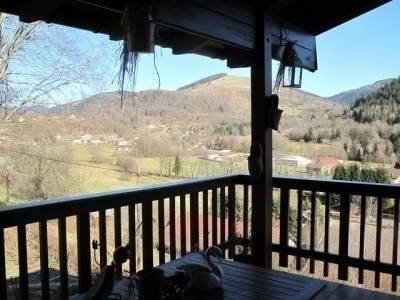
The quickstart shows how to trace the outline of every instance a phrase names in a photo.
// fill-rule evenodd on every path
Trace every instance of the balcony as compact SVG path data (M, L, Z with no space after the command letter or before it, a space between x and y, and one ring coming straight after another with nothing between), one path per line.
M101 266L111 262L113 249L121 244L132 243L134 250L127 265L117 269L117 277L126 269L132 272L164 263L192 251L194 246L204 249L213 244L224 244L227 248L223 255L229 259L239 250L224 241L235 231L250 239L251 226L252 206L250 177L243 175L232 175L192 181L151 188L144 188L94 195L55 200L2 208L0 212L0 299L14 299L15 293L19 293L22 300L37 297L44 299L68 299L70 295L86 292L91 287L93 275L99 270L96 260ZM374 293L366 289L377 289L382 292L399 294L398 278L400 274L398 241L400 200L397 186L334 181L327 181L274 177L273 181L276 216L272 230L273 268L281 269L307 276L317 277L331 282L324 292L327 297L335 290L352 291L350 287L338 285L344 283L362 288L355 291L367 299ZM383 218L384 201L392 201L394 214L389 218ZM99 240L99 254L94 257L91 245L92 240ZM342 205L336 211L332 210L329 199L341 200ZM352 210L350 204L351 199L359 205L357 212Z

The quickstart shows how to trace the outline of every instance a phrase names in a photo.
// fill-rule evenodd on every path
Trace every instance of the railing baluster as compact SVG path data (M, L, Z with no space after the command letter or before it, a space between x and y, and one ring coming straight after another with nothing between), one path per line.
M217 209L217 189L213 188L215 189L212 189L212 243L213 245L217 245L218 243L217 238L218 240L217 223L217 214L218 216Z
M115 240L114 247L116 248L122 245L122 237L121 218L121 207L116 207L118 208L114 208L114 242ZM116 264L116 280L118 280L122 278L122 268L121 264Z
M107 251L106 224L106 214L105 210L100 210L99 213L99 234L100 254L100 265L102 269L106 264L107 266Z
M190 196L190 245L190 249L193 249L195 245L201 246L199 244L199 205L198 203L199 199L198 192L194 193L191 193Z
M153 229L152 202L147 202L142 204L142 230L143 230L142 234L143 244L143 268L145 269L153 267Z
M220 235L220 241L219 239L218 243L223 243L225 240L225 216L226 212L225 197L225 186L221 186L220 191ZM222 254L222 258L225 258L225 251L223 251Z
M19 295L21 299L29 299L28 276L27 250L26 229L26 225L18 225L18 253L19 275Z
M186 195L184 194L182 195L180 195L180 223L181 247L181 256L187 255L186 254Z
M381 246L382 226L382 222L383 214L382 216L383 210L383 199L382 197L378 197L377 202L378 200L377 210L377 214L376 219L377 217L376 236L376 249L375 262L380 263L381 259L380 257L381 251ZM380 286L380 274L379 270L375 270L375 288L379 288Z
M47 221L41 221L43 222L39 222L39 232L40 254L40 266L41 282L41 286L42 300L50 300L49 278L48 255L48 244L47 225Z
M170 251L170 259L172 260L176 259L176 236L175 209L175 196L169 197L170 207L169 211L170 215Z
M132 246L132 251L130 251L130 258L129 262L130 272L132 273L136 273L137 266L136 265L136 253L138 245L137 246L136 239L136 213L135 211L136 205L132 204L128 206L128 214L129 222L128 220L129 226L128 224L129 238L129 242Z
M394 222L393 239L392 260L392 265L397 267L398 263L398 252L399 232L399 218L400 200L399 198L395 198L394 211ZM393 292L397 291L397 273L394 268L392 275L392 286L391 288Z
M316 192L314 189L311 194L311 220L310 245L310 249L311 251L315 251L315 246L316 228L316 223L317 219L316 212ZM314 258L310 258L310 273L313 274L315 273L315 260Z
M396 198L398 192L389 185L384 189L379 185L374 186L358 183L319 182L306 179L302 181L290 179L274 178L274 187L281 189L281 220L280 245L274 245L274 251L279 251L279 265L288 267L290 254L297 258L296 269L301 269L302 258L309 259L311 274L316 270L315 261L323 261L323 276L328 277L330 264L338 264L338 279L349 280L350 267L357 269L359 284L365 284L365 270L374 272L374 286L383 288L384 282L380 278L382 273L387 274L391 277L391 289L397 292L400 268L398 264L400 207L400 198ZM129 207L129 230L130 242L134 248L130 262L131 271L136 272L135 248L143 250L143 267L153 266L153 243L158 241L160 254L159 263L163 264L168 258L165 253L170 252L171 260L176 258L177 221L181 226L182 255L197 242L205 249L212 244L218 244L225 241L235 227L236 207L236 194L235 185L242 181L236 179L213 181L212 187L202 184L192 183L182 189L170 186L166 189L167 193L157 190L158 212L158 229L153 224L153 205L148 201L151 194L141 191L135 201L143 208L142 215L135 216L136 207L126 194L123 199L117 194L114 212L114 224L115 248L129 241L122 241L123 222L122 217L125 213L121 206ZM67 225L70 221L65 216L77 216L78 265L80 293L91 287L91 243L90 215L72 207L68 207L65 203L53 211L54 202L48 209L50 219L58 218L60 289L59 299L67 299L69 295L67 250L71 250L67 244ZM21 299L29 297L28 264L27 251L28 253L29 227L20 222L14 222L2 217L0 233L0 299L7 299L6 256L5 228L18 226L18 247ZM340 213L338 254L332 253L330 234L333 230L330 226L330 194L326 192L325 216L323 244L325 250L317 251L319 246L317 217L317 191L330 191L335 194L344 191L340 196L341 207ZM311 191L311 206L310 249L301 249L303 208L302 190L298 190L297 234L297 248L290 247L289 215L291 190L303 189ZM49 268L50 222L38 211L41 218L27 214L29 207L21 207L21 214L27 223L39 226L39 235L42 299L50 299ZM101 264L107 263L106 239L108 239L106 210L109 204L101 198L97 206L91 204L92 200L84 198L86 211L99 211L99 220L100 260ZM394 198L392 262L385 262L381 253L386 249L382 241L386 234L383 218L383 202L384 198ZM349 255L353 242L349 240L350 230L350 197L349 193L361 195L360 230L360 243L354 250L360 254L356 257ZM366 195L379 196L377 207L377 219L375 247L376 255L373 261L367 260L368 206L370 198ZM243 206L243 227L235 228L246 239L249 233L250 180L243 178ZM175 219L177 198L171 195L180 195L180 222ZM169 222L171 234L165 241L165 222ZM164 197L169 197L169 219L166 215ZM142 236L143 230L143 249L141 243L136 247L135 235ZM186 194L190 194L190 214L186 212ZM200 212L198 203L201 191L203 207ZM160 232L157 239L153 239L153 232L156 228ZM231 258L234 253L231 248L224 253ZM143 217L143 225L137 222ZM137 235L137 224L141 233ZM191 221L186 221L188 214ZM171 248L166 249L169 244Z
M290 190L286 188L281 188L280 193L280 244L282 251L279 255L279 266L284 267L288 267L288 256L287 251L289 236L289 206Z
M158 249L159 255L159 263L160 265L165 263L165 226L164 205L164 198L162 198L158 200L158 220L159 226L158 231L159 229L159 239L158 243L159 243Z
M360 243L359 254L359 258L362 262L364 259L365 244L365 240L366 218L366 196L362 194L361 201L361 208L360 229ZM364 270L362 266L362 264L359 269L359 274L358 283L363 285L364 281Z
M302 225L303 205L303 190L298 190L297 196L298 194L297 209L298 207L297 216L297 237L296 246L298 253L301 248L302 242ZM296 270L300 271L302 267L301 265L301 261L302 257L300 255L296 255Z
M330 193L326 192L325 195L325 213L324 234L324 253L327 254L329 253L329 246L330 226L330 211L331 207L330 202ZM327 259L324 260L323 274L324 278L329 276L329 263Z
M7 283L5 279L6 279L6 264L5 257L6 259L5 252L5 242L4 244L5 238L4 229L0 227L0 278L4 278L4 280L0 280L0 299L7 299Z
M229 239L232 236L236 229L236 213L235 209L236 205L236 201L235 186L233 185L229 185L228 188L228 201L229 199L228 206L228 235ZM228 255L229 259L232 259L234 254L234 247L230 247L228 250Z
M60 278L60 295L61 299L68 299L69 295L68 271L68 262L67 245L66 222L66 218L58 218L58 228L59 250L59 256Z
M79 293L84 293L88 291L91 286L91 279L92 281L91 272L91 251L90 244L91 246L90 231L90 218L89 213L85 213L77 215L77 230L78 266L78 273Z
M248 234L249 210L249 187L248 185L244 185L243 187L244 191L243 208L243 236L246 241L248 238Z
M339 254L341 263L338 266L338 279L348 281L348 262L349 240L350 216L350 195L342 193L340 195L340 214L339 237Z
M209 231L208 224L208 213L209 215L208 208L208 190L203 190L202 194L203 198L203 248L204 250L208 248L209 246L209 239L208 235Z

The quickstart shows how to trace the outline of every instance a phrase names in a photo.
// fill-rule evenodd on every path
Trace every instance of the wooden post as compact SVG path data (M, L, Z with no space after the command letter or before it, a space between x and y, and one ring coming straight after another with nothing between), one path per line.
M252 182L252 242L253 264L262 267L271 268L272 264L272 130L265 127L265 117L267 106L267 97L272 94L271 39L271 35L270 16L264 9L258 8L255 13L256 18L255 47L251 54L251 109L252 143L260 143L263 149L262 161L264 170L263 174Z

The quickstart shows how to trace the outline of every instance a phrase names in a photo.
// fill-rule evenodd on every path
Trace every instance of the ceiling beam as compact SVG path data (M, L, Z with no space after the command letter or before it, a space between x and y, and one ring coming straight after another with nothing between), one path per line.
M55 11L65 0L21 0L19 12L19 17L20 21L29 23L45 19Z
M247 49L250 49L254 47L253 35L254 28L246 24L237 22L231 18L224 16L217 12L187 1L178 1L172 6L162 6L162 2L160 2L162 14L159 16L157 21L162 25L202 36L207 38L213 40Z
M201 43L195 53L200 53L199 49L206 49L207 56L212 52L219 58L226 56L226 47L234 47L247 51L255 49L255 40L254 12L258 9L243 1L232 0L233 3L241 4L244 9L239 9L217 0L177 0L173 1L159 1L160 13L157 17L157 21L160 27L167 28L173 37L178 32L185 32L210 41L212 46ZM24 21L44 20L48 22L89 30L98 33L108 34L111 39L121 39L123 35L123 29L120 23L123 12L123 3L119 1L91 0L20 0L23 4L19 13ZM282 50L282 23L284 27L284 36L291 40L296 41L298 56L302 61L305 69L312 71L317 70L316 55L316 43L313 35L275 16L270 19L272 38L271 44L275 49ZM241 65L242 63L232 61L240 59L237 55L233 54L230 59L232 65ZM280 61L282 51L275 51L272 57ZM215 53L213 49L217 42L223 48ZM15 0L4 0L7 8ZM181 51L177 49L177 53L184 53L183 47ZM255 2L262 0L251 0ZM254 9L253 13L248 11ZM225 51L224 55L220 54Z
M172 52L174 55L178 55L190 53L194 53L199 49L205 46L209 43L208 39L197 36L190 34L185 33L181 32L183 33L176 33L173 35L172 42Z

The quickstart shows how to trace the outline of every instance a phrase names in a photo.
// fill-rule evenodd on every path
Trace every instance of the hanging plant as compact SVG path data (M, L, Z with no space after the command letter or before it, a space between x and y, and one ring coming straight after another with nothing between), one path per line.
M122 19L122 24L124 32L120 56L120 69L118 74L119 80L119 86L121 98L121 108L126 91L126 85L131 88L134 93L135 91L136 81L137 77L139 60L139 55L142 53L154 53L156 27L157 19L157 9L156 0L128 0L126 3L125 10ZM155 67L158 77L159 78L158 70Z

